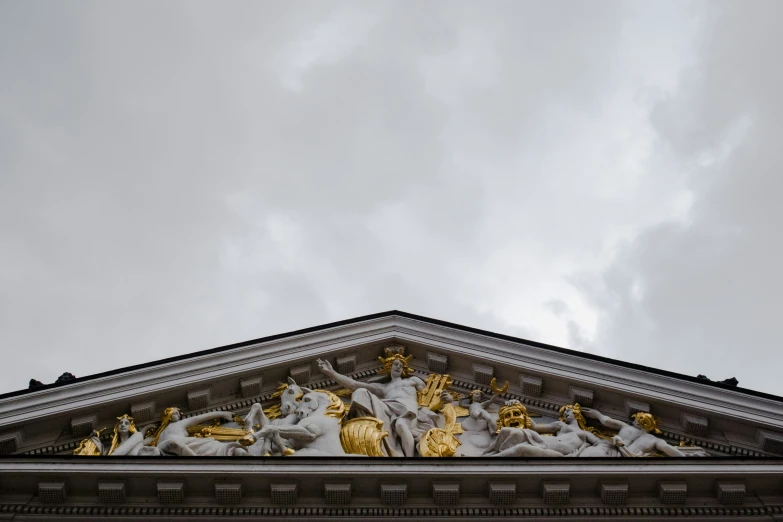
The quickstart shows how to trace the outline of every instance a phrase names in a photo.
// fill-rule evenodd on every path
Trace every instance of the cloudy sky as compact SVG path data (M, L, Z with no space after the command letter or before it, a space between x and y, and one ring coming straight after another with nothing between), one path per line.
M741 386L781 395L779 325L783 291L782 196L783 70L780 66L782 2L462 2L453 0L410 2L49 2L0 0L0 337L2 392L25 388L32 377L51 383L65 370L80 376L392 308L687 374L738 378Z

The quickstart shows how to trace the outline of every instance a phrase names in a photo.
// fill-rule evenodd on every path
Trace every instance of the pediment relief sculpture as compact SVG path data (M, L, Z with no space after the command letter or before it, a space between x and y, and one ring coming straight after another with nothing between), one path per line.
M511 457L607 457L685 456L683 452L659 437L655 418L649 413L637 412L629 424L575 403L561 406L559 420L535 422L523 403L514 399L500 401L508 389L508 381L501 388L493 378L488 399L482 390L454 389L450 375L431 373L424 379L416 376L403 346L386 348L377 376L364 381L337 372L327 360L317 359L316 363L323 374L339 386L336 390L312 389L298 384L291 377L271 397L276 403L267 407L255 402L246 413L218 411L187 417L175 406L165 409L159 422L138 428L130 414L117 417L110 444L102 442L101 433L106 429L94 431L80 443L74 454L88 456L161 455L192 456L320 456L451 457L474 456Z

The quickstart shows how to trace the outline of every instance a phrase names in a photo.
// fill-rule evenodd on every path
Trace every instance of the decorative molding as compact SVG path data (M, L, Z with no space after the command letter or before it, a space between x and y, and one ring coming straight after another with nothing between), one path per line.
M514 482L493 482L488 483L488 494L490 502L499 506L505 506L512 505L516 499L517 484Z
M651 413L650 405L646 403L634 400L625 399L625 410L627 418L629 418L636 413L642 412L643 413Z
M435 504L439 506L450 505L455 505L459 502L460 486L459 482L432 482L432 497Z
M72 418L70 422L71 430L72 435L76 437L83 437L89 435L98 425L97 415L92 414Z
M683 482L661 482L659 485L659 499L664 504L684 504L687 499L687 483Z
M126 500L126 485L124 481L102 481L98 483L98 497L100 502L106 504L123 504Z
M184 502L185 494L185 486L184 482L176 481L159 481L156 485L157 496L158 500L161 504L179 504Z
M520 386L523 395L534 397L540 397L542 392L543 380L539 377L528 375L520 374Z
M343 374L350 374L356 372L356 353L349 354L336 358L336 369L338 373Z
M686 433L700 437L706 437L708 430L708 419L705 417L683 412L681 416L681 424Z
M491 380L494 376L494 367L487 365L475 363L472 364L473 372L473 378L476 383L487 386L490 384Z
M744 483L740 482L716 481L715 490L718 501L723 505L738 505L743 503L746 492L746 488Z
M380 492L381 500L384 505L404 505L407 501L408 486L404 483L398 483L394 484L380 484Z
M242 499L242 485L239 483L215 483L214 488L215 498L217 503L223 505L230 505L239 504Z
M44 481L38 483L38 497L43 504L60 504L65 502L66 494L66 485L64 481Z
M298 485L294 483L287 483L281 484L270 484L270 496L272 503L280 505L292 505L296 504L298 496Z
M569 396L571 400L572 404L577 403L584 407L592 407L594 400L594 394L593 390L571 386L569 388Z
M311 376L311 363L299 365L290 368L289 374L294 380L299 385L303 385L307 384L310 380Z
M1 434L0 437L0 455L7 455L16 452L20 446L23 439L23 432L21 429Z
M629 488L627 483L601 483L600 488L600 495L602 503L606 505L623 505L627 503L628 497L628 490Z
M324 484L324 497L327 504L332 505L345 505L350 504L351 498L352 484L349 482L336 483L328 482Z
M544 481L542 484L542 497L546 505L568 505L570 498L570 483L567 481Z
M444 354L440 354L432 352L427 352L427 366L430 371L436 373L442 374L446 374L448 370L448 356Z
M254 397L260 395L262 392L263 380L261 376L256 377L248 378L240 380L240 393L241 397L246 398Z
M211 397L211 388L207 387L205 388L188 391L187 396L187 401L189 410L199 410L207 408L209 405Z
M130 405L131 415L134 418L135 422L139 424L149 422L155 418L156 408L156 404L154 400L149 400L147 401L134 403Z

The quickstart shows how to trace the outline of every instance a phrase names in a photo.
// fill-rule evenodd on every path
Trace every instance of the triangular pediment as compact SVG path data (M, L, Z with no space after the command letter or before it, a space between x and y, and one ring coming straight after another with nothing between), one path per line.
M292 377L298 384L312 388L337 390L340 386L320 369L316 359L327 359L337 371L363 383L375 378L382 365L379 359L389 345L403 345L415 375L424 380L431 373L450 375L450 388L459 398L477 388L489 395L491 379L509 383L508 390L488 409L494 416L505 400L519 400L535 418L556 420L560 406L576 403L595 409L612 418L627 421L634 412L651 412L657 419L662 437L674 445L679 441L699 446L715 455L776 455L783 452L783 399L774 396L461 326L401 312L387 312L118 370L55 385L0 395L0 444L7 454L63 454L71 452L91 430L113 425L117 417L130 413L140 425L158 419L166 407L177 406L187 415L219 410L245 414L254 402L269 405L279 384Z

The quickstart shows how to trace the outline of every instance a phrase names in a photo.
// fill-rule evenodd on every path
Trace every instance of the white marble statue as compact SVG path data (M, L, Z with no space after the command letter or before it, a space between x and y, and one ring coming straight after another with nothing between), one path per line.
M159 455L198 456L222 456L247 455L247 451L237 442L221 442L209 437L194 437L188 436L187 428L215 419L223 419L231 422L233 417L230 412L211 412L184 419L180 410L175 407L165 409L159 428L148 445L143 447L139 451L138 455Z
M268 423L259 431L252 435L259 439L277 439L282 438L291 441L295 447L295 452L289 453L295 456L342 456L346 455L340 440L340 420L346 411L341 399L333 394L322 390L314 391L305 388L301 388L305 392L300 401L296 413L297 423L288 425Z
M296 424L299 419L297 412L299 402L303 395L303 391L290 376L287 385L282 385L280 392L280 417L272 419L267 418L260 403L253 404L248 414L244 419L245 427L256 432L269 425L284 426ZM294 450L291 445L279 436L258 438L249 436L246 440L257 439L256 443L248 447L249 454L255 456L286 455L293 454Z
M112 442L107 454L113 456L118 456L137 455L143 446L151 442L152 438L145 439L144 435L146 427L138 431L136 427L133 418L126 414L117 418L118 422L115 425L113 433Z
M484 424L489 432L494 434L496 430L496 422L487 410L488 407L496 400L500 393L495 393L486 401L481 401L483 395L481 389L475 389L470 394L469 414L472 419Z
M640 412L633 415L633 421L631 425L611 418L593 409L586 409L581 410L585 417L595 419L608 428L619 431L612 439L612 444L621 455L627 457L637 457L650 456L660 453L670 456L686 456L675 447L670 445L665 441L655 436L655 433L661 433L657 428L655 419L650 413Z
M336 372L328 361L317 359L318 364L324 374L341 385L353 391L349 417L375 417L383 422L384 430L388 430L390 435L383 440L390 456L402 456L411 457L415 456L416 441L421 434L434 427L437 415L428 410L420 411L417 398L417 392L425 388L425 384L419 377L407 377L413 372L407 363L411 356L405 357L398 353L387 353L387 357L381 359L384 363L384 373L390 374L390 381L383 383L368 383L357 381Z
M500 410L498 418L498 436L484 453L484 455L500 457L512 456L517 457L534 457L543 456L552 457L575 456L586 446L599 440L596 436L582 429L579 425L572 408L562 408L561 413L561 421L538 425L532 421L525 408L519 401L513 400L507 402L505 406ZM543 438L541 434L552 434Z

